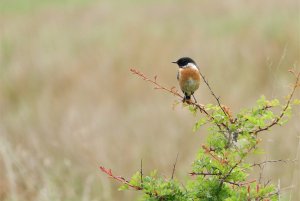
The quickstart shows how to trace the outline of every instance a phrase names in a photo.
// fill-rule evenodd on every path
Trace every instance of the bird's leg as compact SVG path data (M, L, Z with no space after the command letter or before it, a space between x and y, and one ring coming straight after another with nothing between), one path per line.
M187 97L186 99L187 96L185 92L183 92L184 96L182 101L183 103L187 102Z
M197 101L193 93L192 95L194 99L195 103L197 103Z

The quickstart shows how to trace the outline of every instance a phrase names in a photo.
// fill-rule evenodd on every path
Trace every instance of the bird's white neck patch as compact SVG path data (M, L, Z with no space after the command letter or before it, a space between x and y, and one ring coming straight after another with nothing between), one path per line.
M198 71L198 70L197 66L193 63L188 63L187 65L182 67L183 68L190 68L194 69Z

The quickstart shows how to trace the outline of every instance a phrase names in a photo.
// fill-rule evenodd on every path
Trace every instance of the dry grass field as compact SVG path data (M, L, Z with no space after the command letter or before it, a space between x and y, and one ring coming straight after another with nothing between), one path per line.
M240 1L236 0L222 1L178 1L146 1L126 0L120 1L72 0L0 0L0 201L129 201L138 199L140 193L132 191L119 192L117 183L111 180L99 171L99 164L112 169L117 175L130 176L139 169L141 157L143 159L145 173L155 168L164 175L170 176L174 160L179 152L176 176L183 180L187 177L190 165L206 135L205 128L194 134L191 129L198 118L179 105L173 110L172 105L177 99L169 94L156 90L130 73L129 69L134 67L151 76L157 75L159 81L167 86L177 86L176 75L178 67L170 63L182 56L189 56L195 59L216 93L221 96L221 101L235 112L245 107L251 107L263 93L268 98L278 98L283 100L289 91L289 84L294 81L287 71L293 67L300 71L300 2L295 0ZM280 185L283 199L293 201L300 200L300 165L299 161L300 107L294 110L292 121L287 124L263 135L266 155L256 155L251 160L272 159L299 159L295 162L270 164L264 168L264 179ZM196 93L199 102L208 103L214 101L204 83ZM299 90L295 96L300 97Z

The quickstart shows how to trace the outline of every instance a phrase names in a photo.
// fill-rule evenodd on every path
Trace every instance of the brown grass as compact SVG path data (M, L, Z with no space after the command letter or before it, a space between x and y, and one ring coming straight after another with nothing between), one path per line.
M294 66L299 69L300 48L299 3L295 0L282 1L278 0L244 2L240 1L213 2L207 0L186 2L182 1L146 2L133 1L117 2L104 2L90 1L89 3L72 5L70 1L63 5L44 2L42 6L34 6L30 9L14 9L13 5L0 13L0 195L0 200L85 200L134 200L138 194L134 192L117 192L117 184L112 182L98 171L99 164L113 168L116 174L128 176L139 169L140 159L143 158L145 173L156 168L163 174L170 176L177 152L179 152L176 176L184 179L189 171L189 166L207 131L203 130L196 134L191 133L192 127L197 118L179 106L172 110L174 97L153 90L148 85L132 76L129 70L132 66L149 74L158 75L159 80L169 86L177 86L176 76L177 68L169 62L182 56L189 56L195 59L224 104L230 106L234 112L251 105L263 93L269 98L282 97L288 92L290 79L287 69ZM297 154L300 109L294 110L294 118L284 127L279 127L273 132L265 135L265 145L268 159L294 159ZM265 169L265 178L271 178L275 185L279 180L282 188L293 186L294 188L284 191L284 196L291 200L299 200L299 161L294 164L270 164ZM213 101L208 90L202 84L196 95L201 104Z

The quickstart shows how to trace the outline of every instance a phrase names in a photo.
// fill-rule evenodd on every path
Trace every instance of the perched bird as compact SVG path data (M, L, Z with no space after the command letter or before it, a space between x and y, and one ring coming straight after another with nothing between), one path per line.
M191 96L193 96L195 100L196 102L196 100L193 94L199 88L200 82L200 74L199 69L195 61L188 57L183 57L178 60L171 63L176 63L179 67L178 73L177 76L177 80L179 81L179 85L181 89L184 94L184 97L183 102L190 102L191 100Z

